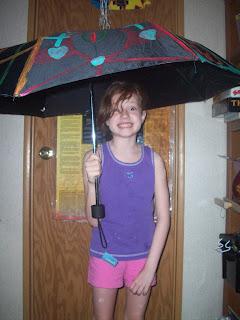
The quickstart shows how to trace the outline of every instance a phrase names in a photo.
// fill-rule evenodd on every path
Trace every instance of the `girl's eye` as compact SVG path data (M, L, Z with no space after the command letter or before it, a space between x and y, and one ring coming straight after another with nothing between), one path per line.
M136 111L138 109L134 106L131 106L130 109L132 111Z

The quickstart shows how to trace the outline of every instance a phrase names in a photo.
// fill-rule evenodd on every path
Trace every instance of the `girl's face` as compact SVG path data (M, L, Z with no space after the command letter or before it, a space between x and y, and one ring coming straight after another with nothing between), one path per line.
M121 101L117 104L118 99L121 94L115 94L112 98L112 115L106 122L106 124L109 128L111 132L113 137L116 136L127 138L127 137L136 136L142 125L145 119L146 115L146 111L143 111L141 108L138 96L134 94L128 99Z

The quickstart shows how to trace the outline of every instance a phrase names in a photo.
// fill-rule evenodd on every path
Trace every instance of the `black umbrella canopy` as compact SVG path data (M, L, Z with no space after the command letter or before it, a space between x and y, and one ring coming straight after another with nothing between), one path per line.
M61 115L83 113L89 109L89 83L92 83L96 105L108 86L115 80L124 80L136 82L143 86L150 96L149 108L155 108L189 102L200 101L207 99L225 90L240 85L240 70L236 68L218 55L202 45L171 33L159 25L146 22L115 29L96 31L72 32L61 33L9 48L0 51L0 113L30 115L43 117Z

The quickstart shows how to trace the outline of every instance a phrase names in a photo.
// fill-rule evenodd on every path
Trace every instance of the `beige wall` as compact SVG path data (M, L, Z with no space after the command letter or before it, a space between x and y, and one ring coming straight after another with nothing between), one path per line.
M218 247L219 233L224 232L225 222L225 212L215 205L213 198L225 196L226 161L218 157L219 154L226 154L226 126L222 120L212 118L211 114L212 104L212 99L202 103L186 104L185 161L185 214L184 237L184 264L183 287L183 299L182 320L215 320L221 315L222 307L222 293L223 281L221 275L221 255L214 250ZM201 43L225 57L225 29L224 0L185 0L185 36Z

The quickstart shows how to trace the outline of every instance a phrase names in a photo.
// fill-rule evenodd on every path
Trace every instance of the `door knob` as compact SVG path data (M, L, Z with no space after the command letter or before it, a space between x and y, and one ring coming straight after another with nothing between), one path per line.
M39 152L39 156L44 160L47 160L55 156L55 151L49 147L45 146L41 148Z

